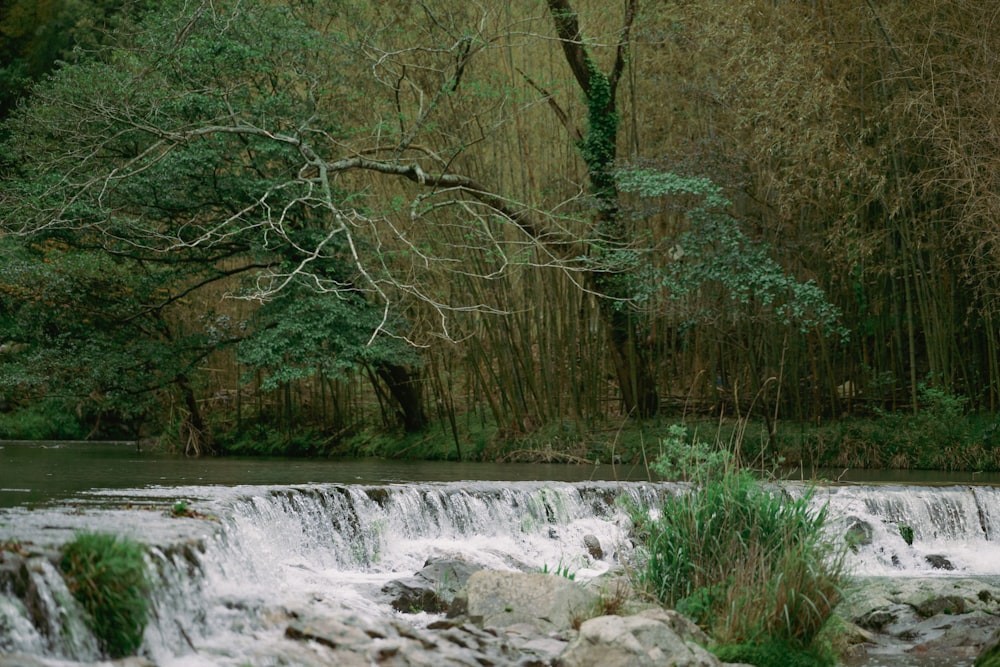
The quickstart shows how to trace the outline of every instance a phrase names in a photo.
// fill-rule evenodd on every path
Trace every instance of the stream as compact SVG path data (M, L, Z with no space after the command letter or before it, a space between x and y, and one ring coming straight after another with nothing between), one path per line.
M57 546L85 529L126 534L148 545L150 570L154 573L153 612L140 652L161 667L233 667L296 664L283 622L286 618L399 617L424 627L435 615L394 612L381 592L387 582L417 572L430 557L455 559L490 568L544 571L568 570L582 584L603 574L628 556L627 521L615 499L624 496L654 505L676 485L649 482L643 470L606 466L452 464L431 462L228 459L183 459L138 451L129 444L0 443L0 544L10 540ZM826 502L836 530L863 535L848 564L857 580L973 579L1000 582L1000 487L991 480L948 478L932 483L845 481L820 487L816 502ZM99 652L56 568L41 558L29 575L37 595L31 609L13 590L0 588L0 653L23 653L58 666L99 661ZM906 665L967 667L972 661L908 655L905 646L851 664L886 667ZM598 560L585 547L585 536L596 537L607 554ZM175 518L170 509L180 502L200 516ZM791 494L804 492L806 485L790 481L782 485ZM900 525L913 527L912 545L905 540Z

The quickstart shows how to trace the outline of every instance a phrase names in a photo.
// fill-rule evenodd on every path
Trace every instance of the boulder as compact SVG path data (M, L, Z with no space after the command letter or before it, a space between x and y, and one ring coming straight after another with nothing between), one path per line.
M968 607L964 598L960 595L945 594L932 596L918 603L915 608L919 615L926 618L940 614L947 614L951 615L964 614L969 611Z
M382 592L389 596L391 606L398 611L411 613L420 611L434 613L445 612L473 572L483 569L460 560L450 559L431 559L426 561L423 568L413 576L393 580L383 585Z
M717 667L722 664L717 658L693 641L685 638L675 629L674 624L687 627L679 618L659 609L643 611L633 616L603 616L586 620L580 627L578 638L570 643L558 660L559 667L653 667L663 665L675 667Z
M449 616L465 615L473 623L481 627L504 628L521 623L530 624L545 632L569 629L594 610L597 602L597 595L585 589L569 579L557 575L508 571L484 570L472 574L467 581L464 594L458 597L449 611Z

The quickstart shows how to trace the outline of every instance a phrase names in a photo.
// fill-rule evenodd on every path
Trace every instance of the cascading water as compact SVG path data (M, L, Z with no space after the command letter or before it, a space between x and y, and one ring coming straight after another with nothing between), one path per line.
M680 491L675 485L644 483L467 482L366 485L308 485L277 487L176 487L94 493L72 507L28 511L16 508L0 514L0 543L11 538L57 544L81 529L127 533L149 545L149 564L155 580L151 617L141 651L163 667L281 664L294 649L283 635L290 618L397 617L381 590L390 579L412 575L430 558L451 558L489 568L572 572L581 583L608 571L627 549L627 518L614 499L622 494L655 506L665 494ZM990 487L847 486L821 487L813 502L827 505L833 531L851 537L848 567L855 576L926 577L1000 575L1000 490ZM0 653L24 653L52 660L92 661L97 657L96 645L53 565L39 556L28 566L30 585L13 585L13 574L0 592ZM173 518L167 509L179 500L211 519ZM589 554L584 537L595 536L607 554L600 560ZM425 614L402 615L417 625L433 619ZM805 487L789 483L785 488L791 494L802 493Z
M849 537L853 545L848 563L852 572L861 576L930 576L939 575L992 576L1000 574L1000 489L988 486L848 486L823 487L816 500L828 502L828 511L834 528Z
M140 525L118 524L150 545L150 570L156 573L152 616L142 649L160 665L242 665L270 652L280 652L285 623L291 617L323 618L349 614L375 617L395 614L380 591L390 579L413 574L431 557L452 558L489 568L572 572L580 582L605 572L615 560L609 551L622 541L624 513L613 502L621 495L655 504L663 488L650 484L472 483L394 485L378 487L326 485L222 489L174 488L148 492L124 491L98 497L103 504L111 498L136 507L182 498L213 520L174 519L147 510ZM81 512L23 512L18 515L19 531L36 536L55 529L63 539L80 529L116 530L105 522L109 512L94 508ZM0 644L0 650L39 653L39 636L59 635L43 627L33 638L23 632ZM9 592L0 598L12 611L0 627L25 624L24 606ZM63 658L91 658L53 640L42 653ZM610 553L601 561L590 556L584 542L592 534ZM148 540L146 531L161 536L161 541Z

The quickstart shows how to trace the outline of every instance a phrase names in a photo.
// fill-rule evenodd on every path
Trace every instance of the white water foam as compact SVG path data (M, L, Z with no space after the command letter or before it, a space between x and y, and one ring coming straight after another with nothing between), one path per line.
M292 618L338 618L348 615L372 620L395 615L380 589L389 580L412 575L430 558L452 558L494 569L568 571L582 582L602 574L617 563L616 549L629 550L625 540L629 520L612 499L621 494L653 504L676 487L663 484L621 483L470 482L379 486L309 485L286 487L170 487L94 494L94 507L44 511L10 510L0 529L31 533L37 542L43 534L66 539L78 530L107 530L126 533L150 544L149 569L157 574L152 613L141 650L162 667L232 667L249 664L322 664L322 656L294 658L295 651L323 651L283 637ZM1000 491L990 487L845 486L817 488L815 507L826 505L837 540L850 530L856 539L848 564L853 575L903 577L1000 575ZM34 628L22 603L0 590L0 628L7 628L0 650L23 652L51 659L90 660L96 655L94 643L68 644L58 640L65 624L79 623L80 617L52 565L37 572L36 588L48 592L49 628ZM168 509L181 499L192 509L219 520L171 518ZM595 560L584 546L584 535L597 536L607 556ZM941 556L954 570L935 569L928 556ZM908 545L899 526L912 527L914 541ZM802 494L805 487L787 485L788 493ZM410 621L426 622L427 616L406 615Z

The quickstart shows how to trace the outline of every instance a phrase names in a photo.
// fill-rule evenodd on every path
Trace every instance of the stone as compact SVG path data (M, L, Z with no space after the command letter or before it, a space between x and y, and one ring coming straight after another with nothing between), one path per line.
M370 639L370 635L360 628L331 618L320 618L308 622L298 621L293 621L286 627L285 636L290 639L310 640L332 648L351 647L366 644Z
M942 555L933 554L925 556L925 560L934 569L938 569L951 571L955 569L955 567L948 558Z
M921 617L930 617L939 614L963 614L968 611L965 599L959 595L941 595L928 598L914 607Z
M459 598L458 604L463 606L470 621L479 626L504 628L520 623L530 623L544 632L568 629L593 610L597 602L597 596L569 579L557 575L508 571L484 570L475 573L469 578L463 596Z
M856 552L860 546L868 546L872 544L874 535L874 530L871 524L857 517L852 516L847 519L847 526L845 532L845 539L852 550Z
M581 624L578 637L571 642L558 661L559 667L652 667L663 665L674 667L717 667L721 664L717 658L693 641L687 641L671 627L671 619L659 610L651 610L627 617L612 615L589 619Z
M422 612L439 613L447 610L472 573L483 568L459 560L451 559L432 559L426 561L423 568L413 576L391 580L383 586L382 592L389 597L391 606L397 611L408 613Z
M603 560L604 556L604 552L601 544L598 538L592 534L586 534L583 538L584 545L589 555L595 560Z
M992 637L983 647L981 651L975 660L974 667L1000 667L1000 631L996 631Z

